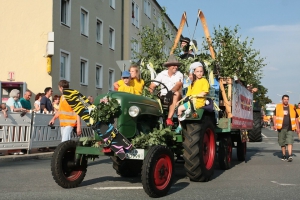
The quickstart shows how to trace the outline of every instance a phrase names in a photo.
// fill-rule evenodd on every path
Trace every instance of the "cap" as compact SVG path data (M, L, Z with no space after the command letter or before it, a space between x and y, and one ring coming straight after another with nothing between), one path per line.
M122 74L121 78L122 76L122 78L125 77L130 77L130 75L129 71L123 71Z
M194 73L193 72L197 67L202 66L204 66L199 62L195 62L191 64L190 67L190 73Z

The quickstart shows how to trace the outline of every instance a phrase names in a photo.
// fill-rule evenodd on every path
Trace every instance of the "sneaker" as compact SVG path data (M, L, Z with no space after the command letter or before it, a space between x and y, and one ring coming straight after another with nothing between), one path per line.
M166 125L169 126L173 126L174 124L172 120L168 118L166 121Z
M180 125L176 128L175 132L179 134L182 130L182 127Z
M281 160L286 161L286 157L287 156L283 155Z
M288 162L292 162L293 160L292 156L289 156L288 158Z

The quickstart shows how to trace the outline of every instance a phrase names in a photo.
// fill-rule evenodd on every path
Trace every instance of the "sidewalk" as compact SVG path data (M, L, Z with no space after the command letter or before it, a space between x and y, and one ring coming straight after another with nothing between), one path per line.
M38 151L38 149L32 149L30 154L18 155L5 155L5 153L3 153L3 151L0 151L0 153L2 152L2 155L0 157L0 163L4 161L16 161L23 160L36 159L40 159L51 158L54 150L53 148L50 152L46 152Z

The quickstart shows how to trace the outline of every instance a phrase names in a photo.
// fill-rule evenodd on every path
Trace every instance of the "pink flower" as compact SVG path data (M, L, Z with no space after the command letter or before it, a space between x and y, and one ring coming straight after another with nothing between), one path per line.
M103 103L108 104L108 98L106 97L102 98L104 99L100 99L100 103Z

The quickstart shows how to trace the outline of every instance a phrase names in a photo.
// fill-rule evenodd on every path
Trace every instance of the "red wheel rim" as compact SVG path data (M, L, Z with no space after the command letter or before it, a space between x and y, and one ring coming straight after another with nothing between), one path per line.
M213 166L215 154L215 146L214 133L210 128L206 129L203 140L203 161L205 165L206 169L208 169L208 170Z
M74 181L78 179L82 173L82 170L80 170L80 166L74 166L72 167L68 166L69 161L70 162L74 162L75 149L69 149L71 150L67 151L63 158L62 163L62 170L65 177L68 181Z
M166 188L168 185L171 179L172 173L172 163L171 158L167 155L161 155L159 159L157 161L154 168L154 183L156 187L158 190L162 190Z
M73 181L74 181L78 179L82 173L82 171L73 171L67 174L69 175L67 177L65 173L65 177L68 179L66 180Z

